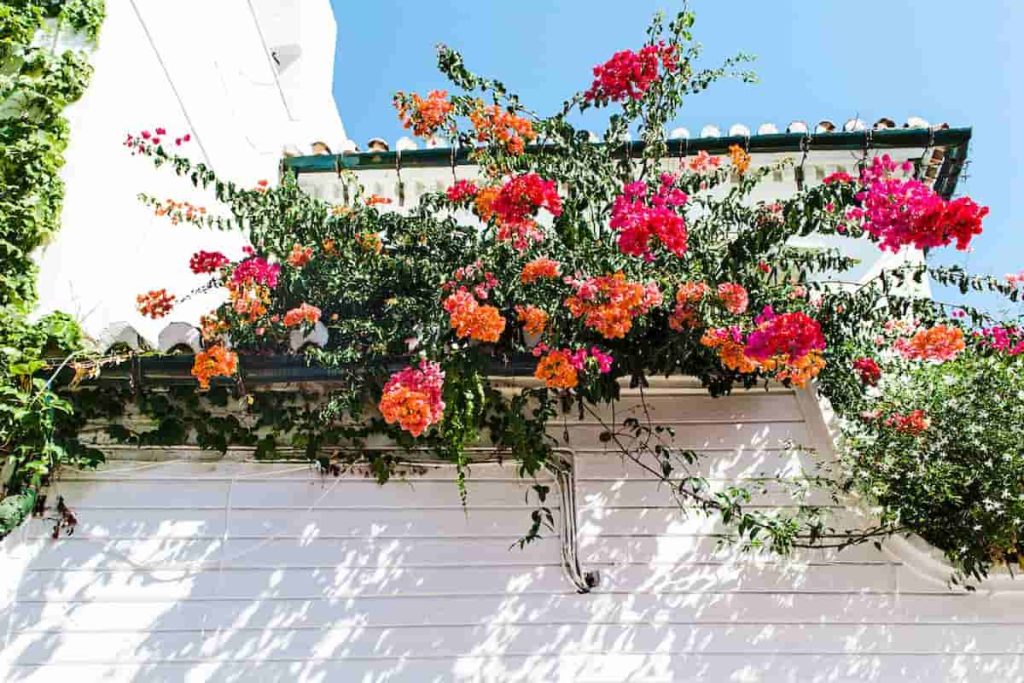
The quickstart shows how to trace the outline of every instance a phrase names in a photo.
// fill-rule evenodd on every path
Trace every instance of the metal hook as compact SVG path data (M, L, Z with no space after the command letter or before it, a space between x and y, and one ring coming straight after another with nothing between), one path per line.
M863 171L867 166L869 154L873 146L873 130L868 127L865 131L865 137L862 157L858 165L858 170Z
M397 194L399 207L403 207L405 198L404 183L401 176L401 163L402 149L396 149L395 167L397 179Z
M799 165L794 171L798 191L802 191L804 187L805 172L804 170L813 137L811 133L807 132L800 142L800 148L802 152L802 157Z
M915 164L915 178L919 179L922 177L924 168L929 162L932 149L935 143L935 127L928 127L928 141L922 154Z
M688 156L689 138L688 136L683 139L683 143L680 149L680 156L679 158L681 167L685 162L685 160Z

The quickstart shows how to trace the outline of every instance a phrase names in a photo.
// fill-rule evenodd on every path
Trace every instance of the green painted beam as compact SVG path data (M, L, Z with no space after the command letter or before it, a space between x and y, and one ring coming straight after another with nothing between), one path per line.
M805 144L812 150L862 150L867 146L876 149L912 148L928 146L957 147L966 145L971 136L971 128L952 128L932 131L925 129L891 129L872 131L838 132L815 134L785 133L768 135L711 137L668 141L670 156L681 156L704 151L715 154L726 154L730 146L736 144L746 147L752 153L801 152ZM469 158L470 148L435 148L403 151L373 152L292 157L282 159L283 166L297 174L336 172L340 169L362 170L394 168L400 163L403 168L450 166L453 162L457 165L471 165L475 163ZM620 156L640 156L645 148L642 142L623 144L615 153ZM551 152L558 150L555 145L531 145L526 148L528 153Z
M713 154L726 154L730 145L741 145L752 153L800 153L806 148L812 151L828 151L878 149L923 148L929 146L946 147L949 151L935 185L940 194L948 198L954 192L973 130L969 127L936 130L922 129L892 129L811 134L785 133L746 137L732 136L668 140L669 156L687 156L703 151ZM403 151L349 153L345 154L290 157L282 159L282 170L289 170L298 175L312 173L337 173L341 170L365 170L403 168L428 168L475 165L469 156L470 148L435 148ZM616 157L641 156L645 146L641 142L623 144L615 152ZM554 145L529 145L527 153L552 153L559 149Z

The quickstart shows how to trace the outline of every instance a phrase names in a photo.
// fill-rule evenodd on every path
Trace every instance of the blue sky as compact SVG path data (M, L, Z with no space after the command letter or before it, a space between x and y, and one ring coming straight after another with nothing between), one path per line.
M724 82L688 102L677 121L695 133L707 122L725 128L737 121L752 127L769 120L782 128L792 119L843 121L856 115L870 122L887 115L901 124L909 115L974 127L968 175L957 190L992 208L972 254L945 249L940 260L965 265L975 272L1000 276L1024 268L1024 196L1016 190L1024 179L1024 112L1021 92L1024 22L1024 3L1016 0L862 0L854 4L836 0L694 0L697 38L705 45L706 66L740 50L755 54L759 85ZM423 91L447 85L435 68L433 46L441 41L461 51L472 70L500 78L540 113L554 110L566 95L589 84L591 68L619 49L640 45L648 18L659 9L674 13L681 4L664 0L518 0L514 2L479 0L332 0L338 20L338 45L334 93L348 134L362 145L376 135L393 142L402 132L389 101L394 90Z

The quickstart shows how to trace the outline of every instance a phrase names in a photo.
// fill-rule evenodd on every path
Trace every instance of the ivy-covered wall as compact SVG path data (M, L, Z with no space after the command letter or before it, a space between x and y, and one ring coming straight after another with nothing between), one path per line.
M63 110L82 96L92 74L85 51L58 47L60 34L76 32L96 42L105 12L103 0L17 0L0 4L0 452L7 491L22 494L0 505L0 535L19 522L29 508L33 490L55 464L71 456L56 435L56 424L70 407L53 392L41 372L46 366L43 357L69 354L79 347L79 328L70 316L57 312L34 322L28 317L36 302L36 267L31 255L59 229L65 186L59 175L70 133Z

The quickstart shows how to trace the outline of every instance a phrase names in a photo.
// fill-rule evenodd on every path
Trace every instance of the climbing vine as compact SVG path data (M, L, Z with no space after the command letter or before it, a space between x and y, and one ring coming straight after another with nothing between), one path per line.
M81 97L91 74L84 51L58 48L60 33L79 32L95 41L105 12L102 0L16 0L0 5L0 195L0 456L11 479L3 483L16 494L0 504L0 536L21 520L32 505L35 489L57 463L69 462L93 462L98 453L80 446L68 421L72 420L69 401L52 390L45 359L74 353L81 346L77 324L67 315L53 314L33 323L27 317L36 303L34 251L58 231L65 186L59 175L69 134L64 108Z

